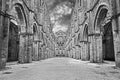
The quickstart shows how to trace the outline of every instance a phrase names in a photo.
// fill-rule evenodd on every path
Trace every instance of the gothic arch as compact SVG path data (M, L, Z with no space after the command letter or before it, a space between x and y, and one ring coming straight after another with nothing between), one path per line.
M13 17L11 20L13 22L15 22L19 30L19 34L22 34L26 32L27 27L28 23L27 19L27 15L25 11L25 9L22 3L23 2L17 1L13 2L12 2L10 10L10 12Z
M88 24L85 24L83 28L82 35L81 48L81 59L83 60L87 60L87 62L90 58L89 48L88 35Z
M18 24L20 27L20 28L24 28L22 27L26 28L27 26L27 20L25 11L22 4L18 3L15 3L12 7L11 13L13 14L14 18L14 19Z
M22 34L26 32L27 26L27 20L26 16L27 16L24 9L23 5L20 3L14 3L11 8L11 11L10 11L13 17L14 18L10 20L17 23L16 24L19 29L19 34Z
M94 61L97 62L103 62L104 59L109 59L110 61L110 57L112 60L114 56L114 52L113 39L113 35L112 30L113 32L112 28L111 15L111 13L112 15L111 10L109 5L101 4L103 5L99 5L97 11L94 23L94 28L95 42L94 46L96 46L95 51L97 55L94 55ZM103 57L106 55L106 58Z
M27 20L26 16L27 16L25 13L25 11L22 4L18 2L17 4L17 2L13 2L12 6L11 7L10 11L13 17L13 19L11 19L11 22L15 24L18 29L18 31L16 35L19 37L19 47L18 60L21 64L22 63L28 62L28 56L29 55L25 54L26 48L27 50L26 41L27 41L25 37L26 37L27 33Z
M102 20L103 22L107 16L111 16L112 12L111 14L111 9L109 8L110 6L104 3L102 3L98 6L95 16L94 27L95 33L98 32L96 33L101 33L101 29L103 29L99 26L103 26L99 24L102 24Z

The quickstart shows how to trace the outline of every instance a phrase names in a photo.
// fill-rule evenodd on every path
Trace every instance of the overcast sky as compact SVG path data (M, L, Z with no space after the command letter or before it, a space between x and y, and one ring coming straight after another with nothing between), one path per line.
M53 32L55 33L59 31L60 30L65 31L63 32L67 31L68 27L70 26L70 22L73 9L75 2L75 0L46 0L47 4L50 14L51 23L53 24Z

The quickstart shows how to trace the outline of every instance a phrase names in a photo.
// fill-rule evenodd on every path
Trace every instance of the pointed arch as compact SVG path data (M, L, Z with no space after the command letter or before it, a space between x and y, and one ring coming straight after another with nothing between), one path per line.
M27 32L27 25L28 23L27 18L27 14L25 13L25 9L22 3L18 2L14 2L11 7L10 12L12 16L14 16L12 20L10 21L13 22L18 25L15 26L18 28L17 36L19 37L19 41L18 39L19 43L19 47L18 58L18 62L21 63L25 63L29 62L28 54L26 54L26 48L27 50L26 41L27 41L26 38L25 38L28 33Z
M23 25L27 26L27 20L24 8L23 8L22 4L18 3L15 3L13 7L13 9L14 7L17 14L16 18L17 18L18 23ZM13 16L15 16L14 13Z
M100 4L97 10L96 17L95 15L94 27L95 33L101 33L102 29L102 27L101 27L104 22L106 17L111 16L111 10L107 4Z
M86 23L83 31L83 39L84 41L88 41L88 25Z
M103 3L102 4L98 6L97 12L95 18L94 24L95 42L97 44L93 45L97 47L94 47L94 51L95 50L97 55L93 55L93 56L95 60L95 62L102 62L107 59L108 60L114 59L114 44L113 33L113 29L112 31L113 27L112 25L111 18L112 12L110 8L111 8L110 5Z

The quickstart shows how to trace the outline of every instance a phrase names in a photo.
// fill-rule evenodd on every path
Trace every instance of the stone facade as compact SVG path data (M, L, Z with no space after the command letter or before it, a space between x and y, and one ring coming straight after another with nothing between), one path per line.
M0 48L0 69L4 68L6 64L6 62L12 59L18 60L19 63L29 63L33 61L31 60L38 60L50 57L53 57L54 52L54 48L50 46L52 46L53 45L50 39L49 34L46 30L47 30L50 25L49 19L49 15L47 15L47 7L45 2L43 1L45 0L0 0L0 25L1 31L0 36L1 34L0 43L1 47ZM15 48L16 45L16 50ZM47 55L49 54L50 56ZM50 55L51 54L53 55Z
M80 11L78 15L80 19L80 21L78 20L79 21L78 24L82 26L80 26L81 38L80 37L81 55L82 53L81 58L83 60L90 60L90 62L95 62L100 63L104 61L105 60L115 60L117 68L118 67L120 67L119 54L119 41L120 43L119 36L119 8L120 3L119 0L113 1L115 0L91 0L89 1L85 0L81 0L82 4L83 4L80 9Z
M76 0L75 6L73 12L71 21L71 25L67 32L59 31L57 33L53 33L51 28L52 26L50 21L50 17L46 2L43 0L0 0L0 53L0 69L1 69L5 68L6 62L10 60L11 61L17 60L20 63L29 63L33 61L37 61L58 56L67 57L84 60L84 61L88 61L96 63L101 63L105 61L103 60L115 60L117 68L118 67L120 67L120 35L119 31L120 25L119 23L120 19L120 1L118 0Z

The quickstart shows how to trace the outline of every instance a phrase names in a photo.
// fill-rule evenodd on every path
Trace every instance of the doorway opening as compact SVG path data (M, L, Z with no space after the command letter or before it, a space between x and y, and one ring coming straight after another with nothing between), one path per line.
M102 47L102 54L100 55L103 61L104 60L111 61L115 61L115 56L114 52L115 54L114 49L114 43L113 39L114 41L113 36L112 23L110 19L109 18L109 17L111 13L108 8L108 7L103 5L99 7L97 19L97 23L96 32L98 33L102 33L102 34L101 38L102 36L101 40L102 38L101 44L103 44L99 46Z
M114 47L113 38L112 27L112 23L111 22L107 23L104 27L103 40L102 39L103 49L103 56L104 60L115 61Z
M10 22L9 32L9 36L8 49L8 57L7 62L18 61L19 49L19 39L18 30L18 26L16 25L12 22Z

